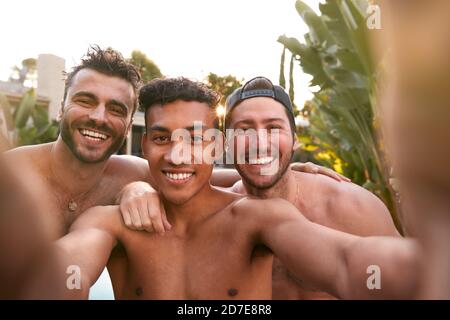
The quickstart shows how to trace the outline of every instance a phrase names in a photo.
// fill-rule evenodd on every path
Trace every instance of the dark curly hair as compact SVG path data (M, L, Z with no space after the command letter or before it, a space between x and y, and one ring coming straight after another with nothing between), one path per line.
M70 72L65 74L66 75L64 95L64 101L66 98L68 90L72 84L73 79L78 72L83 69L91 69L108 76L118 77L128 82L132 85L132 86L137 97L137 92L141 84L141 77L137 68L122 57L121 53L111 48L103 49L96 45L89 48L85 56L81 59L81 63L75 66ZM137 99L136 99L133 107L133 114L136 110L137 104Z
M154 79L140 89L139 96L139 109L145 113L146 113L148 109L155 105L162 105L173 102L177 100L191 101L195 101L208 104L210 108L214 109L220 101L220 94L210 89L206 84L181 77L175 78ZM218 126L217 120L215 125Z

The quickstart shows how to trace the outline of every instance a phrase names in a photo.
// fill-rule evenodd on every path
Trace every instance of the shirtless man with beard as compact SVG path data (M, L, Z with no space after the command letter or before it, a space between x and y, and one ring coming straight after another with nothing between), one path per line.
M394 267L390 261L390 250L383 251L374 257L368 251L375 243L382 247L385 241L383 237L363 238L330 229L309 221L289 202L282 199L254 199L212 187L209 182L213 166L211 160L219 156L221 139L207 139L205 132L215 126L216 118L213 108L219 99L203 85L183 78L152 81L141 89L139 102L146 115L146 134L143 138L142 147L172 229L164 234L131 231L124 227L118 206L93 207L72 224L70 233L55 243L62 265L79 265L82 285L78 297L87 297L89 287L94 283L106 264L111 275L115 296L119 299L272 299L272 263L274 254L296 277L302 277L306 283L343 298L362 297L394 297L409 290L411 285L390 280L389 271L385 272L382 291L374 292L366 287L367 269L370 263L377 264L385 270L402 267L411 262L408 255L398 257ZM181 158L176 156L181 144L202 145L202 150L211 150L212 143L219 147L209 154L190 152ZM173 139L173 133L181 129L188 133L189 140ZM200 135L195 129L195 122L204 124ZM398 245L394 238L392 246Z
M43 224L47 237L51 240L55 240L65 235L73 222L82 212L93 206L113 204L122 188L128 183L138 180L151 181L143 160L136 157L118 156L113 155L123 144L130 128L137 103L137 91L140 84L140 76L135 67L125 61L119 53L110 49L91 48L85 58L67 76L63 104L59 115L60 125L60 133L56 142L17 148L5 153L5 157L12 168L21 168L17 175L26 187L36 206L36 212Z

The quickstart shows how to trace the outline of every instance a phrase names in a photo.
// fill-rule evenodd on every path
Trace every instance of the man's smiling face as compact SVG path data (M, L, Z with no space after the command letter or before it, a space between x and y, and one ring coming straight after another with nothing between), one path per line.
M163 105L152 105L146 112L147 133L143 136L142 147L145 157L148 161L151 173L159 190L166 199L175 204L183 204L193 197L204 188L209 186L209 181L213 167L207 153L202 152L216 142L210 139L204 139L206 130L213 129L215 121L215 113L205 102L177 100ZM185 137L173 141L172 134L181 130L186 133ZM195 130L195 124L202 123L201 131ZM203 151L197 155L194 151L196 147ZM180 158L180 151L183 147L184 156ZM181 144L190 144L184 146Z
M76 74L68 91L61 114L61 137L78 160L88 163L96 163L105 161L123 145L128 131L131 125L131 120L135 98L135 93L131 84L125 80L120 78L103 74L91 69L86 68L81 70Z
M288 168L296 144L293 138L292 131L287 114L283 105L274 99L267 97L254 97L241 102L231 111L229 128L235 130L254 131L254 139L244 134L235 134L233 143L234 149L235 167L242 177L243 181L256 188L263 189L271 188L280 180ZM239 159L245 159L245 163L240 163Z

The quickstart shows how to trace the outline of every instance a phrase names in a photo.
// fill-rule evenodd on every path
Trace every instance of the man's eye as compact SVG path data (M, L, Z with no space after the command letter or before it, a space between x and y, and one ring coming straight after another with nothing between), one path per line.
M281 126L277 125L272 125L268 127L269 130L280 129L282 129Z
M114 113L120 115L125 115L125 112L123 108L119 107L112 107L111 110Z
M191 141L194 143L202 143L203 141L203 136L199 135L196 135L191 137Z
M252 128L248 127L244 127L236 129L240 131L237 132L242 131L244 133L246 133Z
M83 106L90 106L92 104L90 100L82 99L78 100L75 102Z
M153 137L152 141L158 144L162 144L166 143L170 141L169 137L165 136L157 136Z

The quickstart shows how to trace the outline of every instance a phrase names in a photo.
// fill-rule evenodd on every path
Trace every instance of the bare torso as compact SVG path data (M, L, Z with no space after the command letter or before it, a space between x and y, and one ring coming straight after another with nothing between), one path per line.
M140 173L139 168L134 169L130 165L128 169L123 167L124 160L121 157L113 156L109 159L100 180L87 192L76 198L77 208L74 212L68 209L68 204L71 199L67 195L67 190L65 185L63 185L53 177L50 165L50 154L52 143L25 147L13 150L8 153L9 163L15 169L20 170L18 176L22 181L28 190L36 205L35 213L39 215L40 220L49 239L54 240L58 239L67 233L71 225L80 214L90 207L101 205L109 205L114 204L117 195L125 185L133 181L142 180L143 176ZM80 181L65 181L68 185L77 183Z
M333 229L359 235L373 235L356 220L362 220L366 219L363 212L352 212L353 208L349 204L348 211L342 210L348 198L341 189L343 187L350 188L350 192L354 191L359 192L361 188L355 185L343 182L339 183L327 177L320 175L316 175L294 172L298 185L298 191L295 200L284 198L294 204L307 219L313 222ZM328 299L337 299L326 292L322 292L306 285L300 278L296 277L287 270L277 257L274 257L273 266L273 299L286 300L305 300ZM241 182L238 182L232 190L241 194L246 194L245 189ZM380 230L380 235L385 235L385 230ZM339 204L343 199L344 203ZM354 196L358 197L357 192Z
M272 253L266 247L255 244L255 241L233 213L232 208L239 196L229 194L225 199L224 209L212 213L184 232L178 232L177 227L163 235L132 231L123 229L119 245L114 249L108 264L116 299L271 299L272 293L271 277L272 269ZM119 219L118 208L111 207L116 218Z

